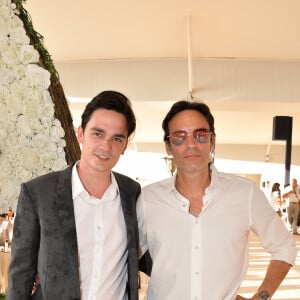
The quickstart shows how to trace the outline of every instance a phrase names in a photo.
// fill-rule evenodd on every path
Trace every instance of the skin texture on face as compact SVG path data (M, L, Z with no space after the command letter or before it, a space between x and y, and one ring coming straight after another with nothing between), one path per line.
M119 159L121 154L123 154L127 146L128 139L127 124L125 116L115 111L103 109L98 109L94 111L83 132L81 125L78 129L78 141L82 144L82 148L80 164L80 169L92 174L99 175L102 173L110 174L111 169L115 166Z
M211 159L210 152L214 150L215 136L212 136L210 140L206 143L196 143L192 135L188 135L186 139L185 143L179 146L174 145L170 142L165 144L167 153L173 156L177 169L178 174L182 173L186 174L208 172L208 165ZM176 131L187 129L191 129L193 130L201 128L209 130L209 125L206 119L202 114L195 110L184 110L173 117L169 123L169 132L172 133Z

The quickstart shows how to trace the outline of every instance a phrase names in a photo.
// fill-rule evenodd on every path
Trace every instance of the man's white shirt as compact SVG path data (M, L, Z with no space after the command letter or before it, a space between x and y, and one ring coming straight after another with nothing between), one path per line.
M246 274L248 263L248 239L250 230L256 233L267 251L271 252L271 259L282 260L294 265L296 254L295 243L290 234L269 204L263 193L256 187L255 183L244 178L229 174L220 173L212 166L212 179L203 199L203 209L198 218L189 213L189 201L176 190L174 183L174 177L150 185L143 188L137 204L137 209L141 246L143 254L148 248L154 262L148 289L147 300L172 300L176 299L193 300L201 300L214 299L231 300L235 299L237 290Z
M75 164L72 171L72 189L78 246L78 254L80 266L79 270L80 276L81 299L84 300L124 300L128 298L125 295L127 280L127 238L126 227L121 205L121 201L118 186L113 173L111 173L112 182L101 199L90 196L82 184L78 175L77 169Z

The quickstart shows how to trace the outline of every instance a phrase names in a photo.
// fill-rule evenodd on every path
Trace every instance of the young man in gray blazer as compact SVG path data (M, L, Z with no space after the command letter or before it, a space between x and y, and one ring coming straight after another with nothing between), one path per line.
M89 300L103 299L108 300L138 300L138 240L136 210L136 200L140 192L140 185L126 176L111 171L126 149L129 138L136 128L136 120L129 101L123 94L113 91L104 91L95 97L86 107L77 134L82 147L81 159L63 170L38 177L22 185L17 207L12 245L12 256L9 272L8 300L32 299ZM32 289L35 281L36 289Z

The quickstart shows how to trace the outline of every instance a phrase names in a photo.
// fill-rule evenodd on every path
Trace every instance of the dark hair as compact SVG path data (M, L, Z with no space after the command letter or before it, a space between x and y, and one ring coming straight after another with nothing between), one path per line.
M271 192L272 194L274 191L278 191L279 193L280 198L281 196L280 184L278 183L274 183L272 187Z
M189 101L183 100L177 102L173 104L171 108L165 117L162 123L162 127L164 131L164 141L167 141L170 133L169 130L169 126L168 128L169 123L175 115L185 110L193 110L197 111L203 115L206 119L209 125L210 133L211 131L214 136L215 134L214 122L214 118L210 111L209 107L206 104L194 101Z
M278 183L274 183L272 187L272 192L275 191L281 190L280 189L280 184Z
M84 131L86 126L90 119L93 112L98 109L103 109L112 110L116 112L120 113L124 115L127 121L128 137L135 131L136 127L136 120L135 115L132 109L130 100L125 96L119 92L113 91L103 91L96 96L87 104L83 113L81 117L81 125Z

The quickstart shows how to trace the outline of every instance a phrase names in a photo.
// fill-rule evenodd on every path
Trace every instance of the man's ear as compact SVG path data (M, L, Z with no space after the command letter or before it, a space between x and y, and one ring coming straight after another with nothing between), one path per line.
M127 148L128 144L128 139L127 137L126 143L123 150L121 154L122 156L124 154Z
M169 142L165 142L165 149L168 155L172 156L173 155L172 152L171 147Z
M81 125L80 125L77 130L77 139L79 143L83 143L83 129Z
M215 145L216 137L217 136L213 135L212 134L211 139L210 151L213 152L215 151Z

